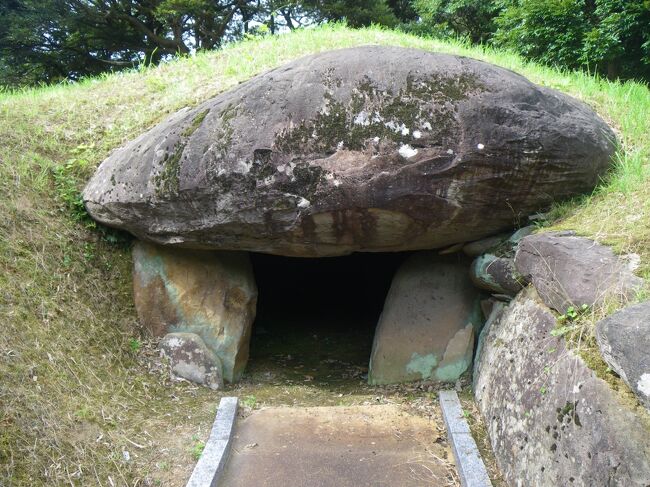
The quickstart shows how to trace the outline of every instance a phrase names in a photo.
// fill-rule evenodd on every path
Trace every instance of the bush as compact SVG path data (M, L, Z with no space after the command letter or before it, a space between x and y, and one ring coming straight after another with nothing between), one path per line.
M650 79L650 0L628 0L624 2L617 0L506 0L501 3L502 9L495 21L497 28L492 40L496 46L509 48L530 59L538 60L547 64L570 69L587 69L605 74L610 78L631 78Z
M474 43L491 43L498 47L508 48L527 58L560 68L585 69L603 74L612 79L618 78L650 80L650 0L451 0L414 0L414 5L421 20L402 29L415 34L466 38Z
M421 19L422 27L435 33L443 33L449 36L456 36L468 38L472 43L483 43L489 40L495 29L494 19L500 10L499 2L492 0L485 1L479 0L415 0L414 5Z

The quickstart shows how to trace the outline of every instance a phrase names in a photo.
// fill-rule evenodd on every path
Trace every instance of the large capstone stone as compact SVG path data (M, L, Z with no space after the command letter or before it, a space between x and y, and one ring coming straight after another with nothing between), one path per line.
M343 255L355 251L393 251L436 248L478 239L512 227L520 218L561 199L593 189L608 167L614 148L614 133L587 105L554 90L539 87L511 71L476 60L413 49L374 46L327 52L306 57L256 77L193 108L185 108L107 157L85 189L83 198L92 217L108 225L124 229L144 240L195 248L256 251L293 256Z
M513 486L619 486L644 487L650 484L650 416L646 410L596 376L575 351L568 348L563 338L552 334L557 325L554 313L541 302L532 288L519 293L509 306L490 319L482 333L480 350L475 368L474 389L479 408L485 420L492 447L506 483Z
M246 253L191 250L168 248L138 241L133 248L134 269L133 276L135 305L140 322L156 336L164 336L170 333L192 333L198 335L209 349L221 362L224 380L231 382L236 381L241 377L249 356L249 342L256 309L257 290L249 258Z
M475 331L481 324L481 317L479 293L469 278L469 262L459 260L457 256L441 257L432 252L421 252L412 256L403 263L393 279L376 331L371 355L368 378L370 384L387 384L426 379L450 382L457 380L471 365L474 345Z
M611 368L627 383L647 409L650 409L650 300L623 309L600 321L596 327L596 335L598 344L604 359Z

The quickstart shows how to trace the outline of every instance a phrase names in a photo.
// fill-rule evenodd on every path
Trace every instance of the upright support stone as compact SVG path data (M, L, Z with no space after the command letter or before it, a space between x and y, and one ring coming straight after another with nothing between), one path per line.
M375 335L369 369L369 384L385 384L426 379L446 381L456 381L471 365L474 344L475 330L481 323L479 292L473 285L469 277L469 262L456 256L444 258L432 252L422 252L413 255L404 262L393 279Z
M194 333L202 338L206 345L221 361L223 368L223 378L230 383L241 377L249 355L249 344L256 308L257 290L249 258L247 253L204 251L162 247L138 241L133 248L134 272L134 296L136 309L141 323L156 336L163 336L169 333Z

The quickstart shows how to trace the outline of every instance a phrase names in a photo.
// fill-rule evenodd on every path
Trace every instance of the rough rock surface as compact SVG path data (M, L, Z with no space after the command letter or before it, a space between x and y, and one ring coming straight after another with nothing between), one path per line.
M163 338L160 344L161 355L169 360L171 368L173 374L193 382L205 385L215 390L223 387L222 367L219 358L211 351L207 347L202 339L194 333L169 333Z
M468 274L469 263L455 256L443 257L431 252L419 252L406 260L395 275L376 329L369 367L368 379L370 384L389 384L430 378L445 381L455 381L471 366L475 330L481 323L479 293L472 284Z
M565 347L564 338L551 336L550 332L556 325L555 316L540 301L533 289L527 289L516 297L484 332L481 352L476 360L475 393L481 413L485 419L494 452L505 479L511 486L615 486L644 487L650 484L650 417L645 409L626 403L577 356Z
M490 254L485 254L476 258L471 265L470 276L475 285L480 288L493 292L512 296L521 291L526 283L526 280L519 274L515 268L513 259L509 258L500 257Z
M614 254L611 248L601 245L587 238L571 236L562 236L551 233L542 233L524 237L519 244L515 258L515 265L520 274L532 282L545 304L558 312L565 313L569 307L601 305L609 299L630 299L641 286L644 280L633 275L628 263Z
M539 87L511 71L476 60L413 49L370 46L313 54L254 78L192 109L183 109L105 159L83 193L89 214L108 225L125 229L144 240L187 247L255 251L293 256L343 255L355 251L390 251L437 248L478 239L512 227L515 220L555 201L592 189L609 166L614 147L614 133L587 105L556 91Z
M646 408L650 409L650 301L625 308L602 320L596 325L596 335L599 347L606 362L631 388Z
M230 382L237 380L243 372L249 355L249 341L256 308L257 290L248 255L244 253L189 250L164 247L138 241L133 248L134 270L133 276L135 305L140 321L156 336L163 336L169 333L183 332L194 333L201 337L207 346L221 361L223 368L223 378Z

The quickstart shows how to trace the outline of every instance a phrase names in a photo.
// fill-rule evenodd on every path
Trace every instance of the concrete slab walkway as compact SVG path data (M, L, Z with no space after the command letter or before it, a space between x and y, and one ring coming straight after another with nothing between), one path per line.
M236 424L231 455L219 485L233 487L414 487L455 485L450 475L451 449L436 442L438 436L435 425L431 420L410 414L395 405L377 405L373 406L298 408L270 408L256 411Z

